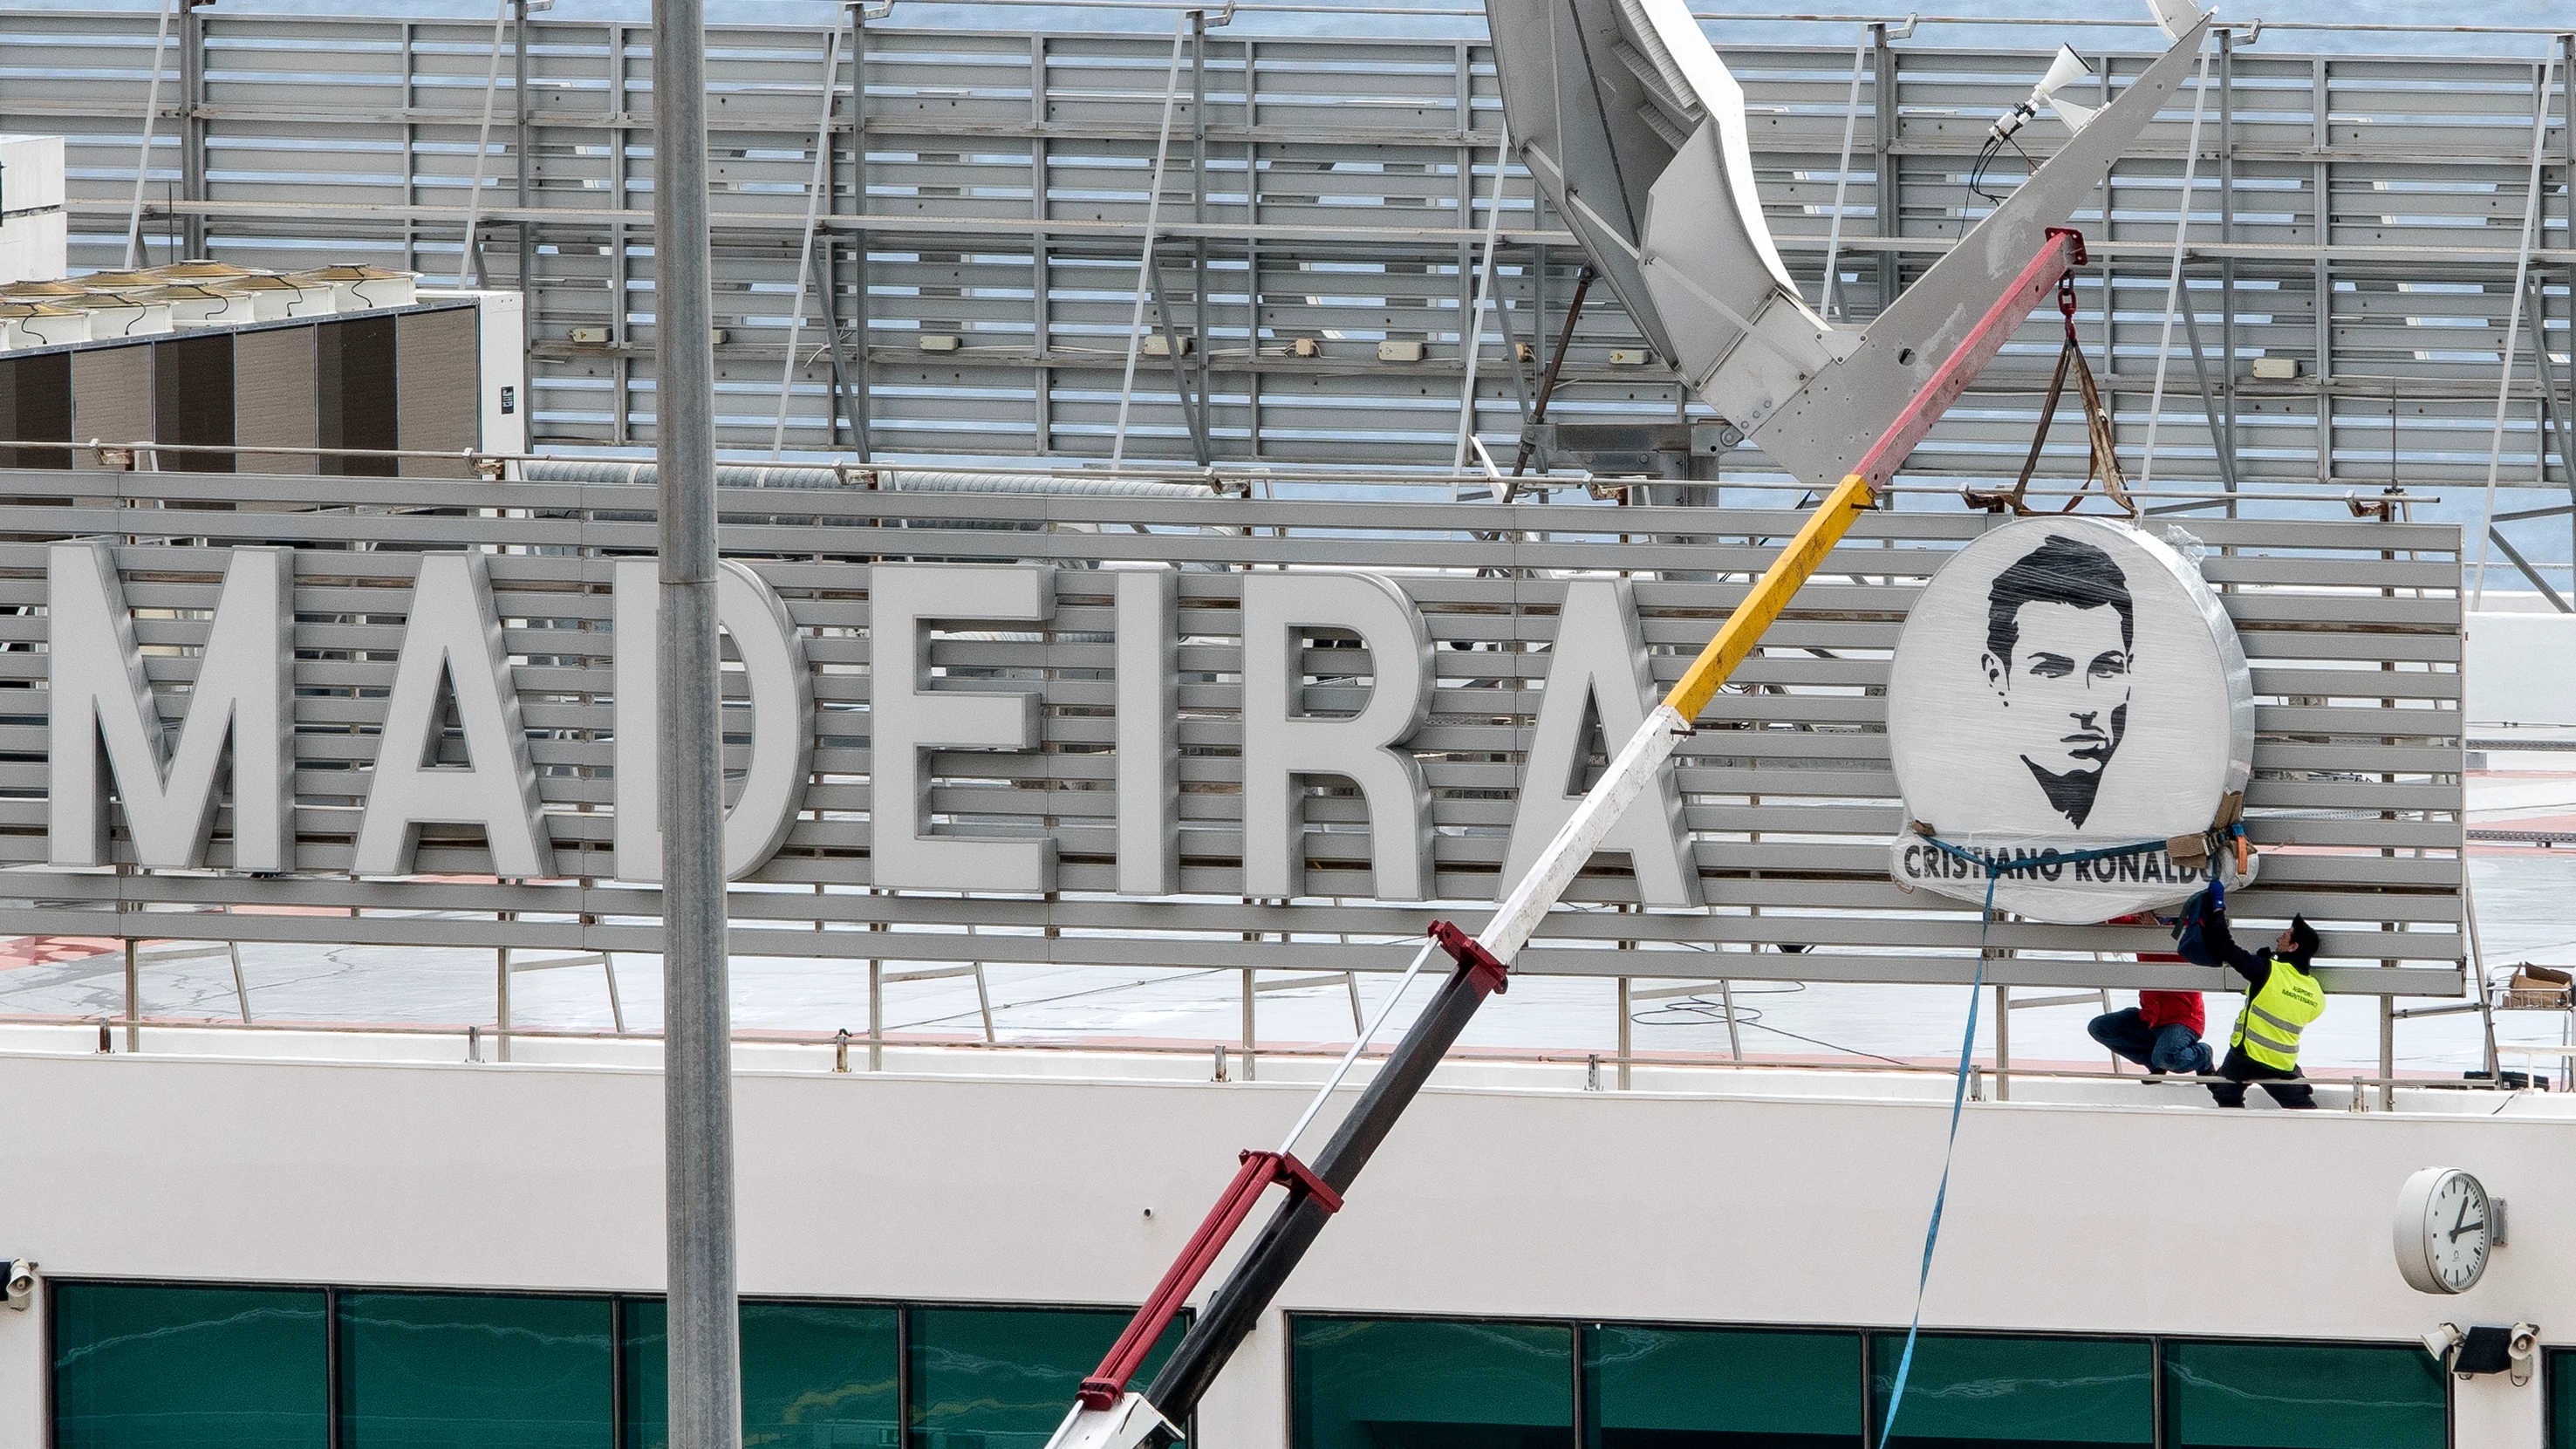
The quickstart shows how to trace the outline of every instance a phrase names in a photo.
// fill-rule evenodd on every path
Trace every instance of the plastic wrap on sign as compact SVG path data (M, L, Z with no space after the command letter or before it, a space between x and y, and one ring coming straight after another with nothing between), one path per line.
M2047 517L2011 520L1966 546L1934 575L1910 614L1891 665L1887 704L1891 757L1909 819L1915 825L1891 844L1891 872L1898 884L1980 903L1986 899L1988 862L2010 863L1993 890L1996 907L2038 920L2082 924L2179 902L2206 884L2214 867L2230 887L2241 883L2232 851L2175 857L2166 842L2207 832L2250 775L2254 720L2250 671L2231 622L2195 565L2170 545L2111 519Z

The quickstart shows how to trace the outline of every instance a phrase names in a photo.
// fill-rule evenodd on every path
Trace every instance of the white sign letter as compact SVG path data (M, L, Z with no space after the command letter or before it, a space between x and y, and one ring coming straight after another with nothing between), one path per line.
M48 550L50 679L49 860L58 867L108 864L107 785L111 773L140 866L161 869L201 867L216 815L215 776L229 736L234 809L232 869L281 872L289 865L292 800L292 552L276 548L239 548L232 553L175 749L156 707L111 549L95 541L57 543Z
M728 559L718 565L718 618L742 662L752 716L750 755L737 799L726 812L723 838L725 877L738 880L764 864L780 848L792 828L810 776L812 747L812 685L803 643L780 598L753 570ZM619 559L613 573L615 701L615 868L620 879L647 883L660 881L662 840L658 824L658 698L659 566L656 559Z
M1551 654L1551 665L1526 758L1502 887L1518 882L1573 813L1589 784L1580 775L1587 758L1586 715L1595 711L1607 755L1614 757L1643 725L1654 689L1630 582L1624 579L1582 579L1569 582ZM1660 907L1697 907L1701 902L1698 872L1691 856L1672 767L1668 763L1656 773L1656 796L1640 796L1605 836L1600 849L1625 851L1630 857L1642 903Z
M540 878L554 873L517 695L491 590L485 554L473 552L422 555L355 852L353 874L375 876L410 874L420 823L480 824L486 835L496 876ZM445 726L439 685L447 681L469 762L462 767L432 762Z
M1115 733L1117 890L1128 895L1170 895L1179 891L1178 811L1177 574L1167 567L1118 573L1115 588Z
M871 695L870 699L872 884L882 887L1041 892L1054 889L1055 841L1045 837L1013 839L930 834L929 774L921 757L927 748L1030 750L1039 744L1039 695L1031 690L1002 693L928 689L932 653L925 624L934 620L1048 621L1055 612L1054 570L1045 566L877 564L870 569Z
M1245 574L1242 588L1244 891L1257 897L1301 894L1306 825L1294 790L1301 774L1347 777L1359 787L1369 813L1375 896L1382 900L1426 899L1432 875L1421 771L1411 753L1398 747L1415 732L1430 700L1433 676L1429 634L1418 612L1395 584L1374 574ZM1374 681L1366 706L1346 718L1313 718L1304 710L1304 636L1315 628L1356 632L1367 650Z

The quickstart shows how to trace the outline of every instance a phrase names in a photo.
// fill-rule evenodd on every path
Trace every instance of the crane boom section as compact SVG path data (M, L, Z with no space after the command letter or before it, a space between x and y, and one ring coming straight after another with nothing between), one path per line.
M1310 1169L1294 1156L1294 1138L1275 1153L1246 1153L1234 1182L1080 1395L1048 1449L1127 1449L1176 1441L1199 1400L1340 1204L1342 1197L1486 997L1506 988L1512 962L1626 809L1658 773L1733 671L1741 665L1932 425L2000 349L2028 310L2085 260L2080 236L2052 227L2033 257L1848 475L1829 491L1555 835L1474 938L1445 921L1431 925L1432 940L1456 960L1456 968L1385 1060ZM1145 1391L1127 1387L1145 1356L1273 1180L1289 1191Z

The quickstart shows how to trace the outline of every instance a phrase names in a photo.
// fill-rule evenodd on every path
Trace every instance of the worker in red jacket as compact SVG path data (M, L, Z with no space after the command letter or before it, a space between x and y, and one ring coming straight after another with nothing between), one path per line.
M2200 991L2140 991L2139 1006L2097 1016L2087 1025L2090 1036L2115 1055L2144 1066L2155 1076L2170 1073L2208 1074L2213 1068L2213 1050L2205 1043L2205 1009ZM2139 953L2139 961L2181 962L2185 958L2169 953ZM2138 925L2155 924L2149 917L2123 915L2109 924Z

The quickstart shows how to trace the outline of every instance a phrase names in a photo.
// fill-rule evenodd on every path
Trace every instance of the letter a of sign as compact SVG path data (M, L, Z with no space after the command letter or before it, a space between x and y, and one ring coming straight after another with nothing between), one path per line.
M1612 755L1643 726L1652 683L1631 584L1623 578L1570 581L1550 657L1552 661L1526 761L1502 883L1518 881L1576 809L1586 785L1577 775L1585 759L1587 706L1595 709L1607 751ZM1656 907L1697 907L1701 902L1698 873L1691 857L1672 771L1669 765L1657 772L1654 795L1639 797L1602 841L1603 851L1625 851L1631 858L1641 902Z
M175 746L157 711L111 549L101 542L55 543L48 552L50 677L49 860L55 866L98 866L108 862L107 783L111 776L126 817L136 862L149 869L202 867L217 812L216 774L229 735L233 793L232 869L279 872L289 865L292 773L291 642L292 553L275 547L233 551Z
M536 782L483 553L423 554L351 869L357 876L410 874L421 823L480 824L489 842L494 874L505 877L543 877L553 874L552 854L544 839ZM442 677L448 682L470 763L462 767L434 764L431 758L444 731L439 705Z

